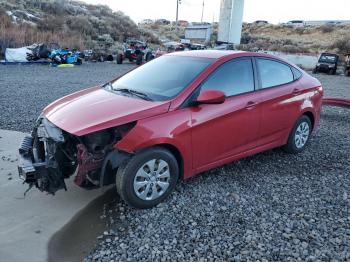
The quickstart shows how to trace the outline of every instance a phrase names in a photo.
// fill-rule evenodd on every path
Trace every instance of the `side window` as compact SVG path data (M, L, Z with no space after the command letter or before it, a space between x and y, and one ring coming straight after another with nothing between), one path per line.
M220 90L224 92L226 96L231 96L252 91L254 91L254 79L253 68L251 59L240 59L238 60L234 60L227 62L222 65L212 73L209 77L202 85L201 90L205 90L209 89Z
M295 80L299 79L302 75L302 73L298 70L294 68L292 68L292 70L294 74L294 80Z
M282 63L276 61L265 59L258 58L257 63L261 80L262 86L262 88L267 88L271 87L285 84L294 81L294 77L292 71L290 67Z

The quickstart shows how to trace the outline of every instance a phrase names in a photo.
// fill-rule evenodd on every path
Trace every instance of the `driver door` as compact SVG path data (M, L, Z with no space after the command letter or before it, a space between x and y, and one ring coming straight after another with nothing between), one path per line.
M259 101L257 92L255 92L255 84L253 64L251 58L241 58L232 60L223 64L210 75L201 85L201 91L208 89L220 90L224 92L226 96L225 102L221 104L202 104L191 108L192 133L193 167L198 173L214 166L222 164L234 156L245 152L254 148L259 134L260 127L261 111L258 105Z

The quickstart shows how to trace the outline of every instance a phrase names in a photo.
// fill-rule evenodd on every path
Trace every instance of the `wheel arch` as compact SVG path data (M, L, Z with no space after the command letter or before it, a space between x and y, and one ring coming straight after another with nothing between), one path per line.
M132 154L137 154L138 152L157 147L165 148L166 149L173 154L176 159L179 166L179 179L183 180L183 179L189 175L185 173L189 173L190 163L189 161L185 162L186 156L189 152L184 151L184 148L182 148L173 143L174 141L167 139L159 139L161 138L153 140L149 140L145 143L137 145L133 145L132 147L117 146L118 149Z
M144 147L140 148L133 153L136 154L139 152L147 150L154 148L162 148L167 150L172 154L173 154L178 164L179 168L179 180L183 180L184 178L184 159L182 154L181 153L180 149L174 145L166 142L162 142L164 143L159 143Z
M304 115L308 117L310 119L312 127L312 130L314 130L315 124L315 116L313 112L309 110L306 111L302 113L304 114L301 115Z
M183 157L179 149L175 146L171 144L166 143L162 143L154 146L152 147L161 147L166 149L172 153L176 159L179 167L179 180L183 180L184 176L184 162Z

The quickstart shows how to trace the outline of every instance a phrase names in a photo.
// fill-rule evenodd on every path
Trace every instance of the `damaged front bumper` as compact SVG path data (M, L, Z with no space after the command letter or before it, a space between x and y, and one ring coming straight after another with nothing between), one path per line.
M29 184L29 189L35 186L41 191L52 194L61 189L67 190L65 180L75 174L74 182L79 186L87 189L91 189L111 184L115 181L115 170L125 159L129 157L129 154L114 149L113 146L121 137L124 131L133 126L129 124L108 130L103 130L99 132L80 137L75 136L64 131L57 127L45 118L41 117L37 120L36 125L31 135L24 138L19 149L19 163L18 168L19 176L25 183Z
M18 167L19 177L26 183L30 185L30 187L35 186L42 191L54 194L58 189L67 189L64 181L65 176L62 172L63 170L59 167L59 163L57 158L62 157L58 152L58 147L66 141L61 130L44 118L39 118L31 136L26 136L21 143L19 150L19 163ZM71 168L77 165L74 161L70 161Z

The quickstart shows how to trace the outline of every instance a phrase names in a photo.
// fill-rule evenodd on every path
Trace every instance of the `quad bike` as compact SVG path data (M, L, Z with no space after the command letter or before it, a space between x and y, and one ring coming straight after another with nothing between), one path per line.
M313 68L313 73L315 74L319 72L324 72L330 74L335 75L337 70L339 57L337 54L326 53L322 53L320 56L318 61L314 69Z
M56 49L52 51L49 57L53 63L53 64L57 65L64 64L68 64L81 65L82 63L81 53L76 51L73 51L75 52L65 49Z
M137 65L141 65L145 60L147 62L155 58L155 56L152 51L148 48L148 46L145 42L134 40L127 40L123 45L123 51L117 55L117 64L122 64L124 60L124 59L128 59L131 63L135 61Z
M344 67L344 72L345 76L350 76L350 54L347 54L346 57Z

